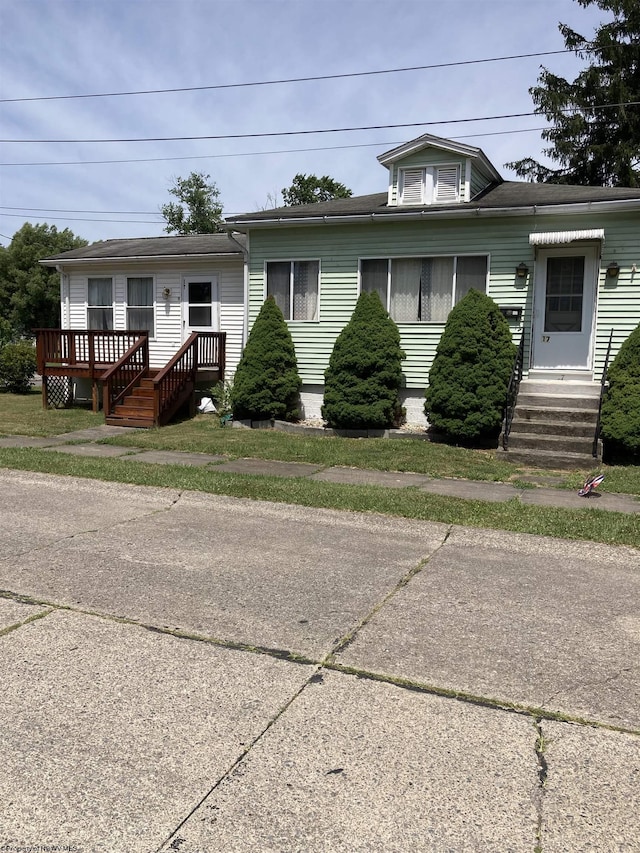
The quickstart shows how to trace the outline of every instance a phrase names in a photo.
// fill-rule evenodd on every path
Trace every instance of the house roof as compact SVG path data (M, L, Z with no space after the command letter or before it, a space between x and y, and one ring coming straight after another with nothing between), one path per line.
M244 214L227 218L228 223L240 227L255 223L274 224L309 219L336 219L365 216L406 218L407 214L426 213L432 216L446 216L452 212L492 210L583 204L636 200L640 201L640 189L613 187L593 187L505 181L491 185L476 197L467 202L411 206L407 205L388 206L388 192L288 207L283 207Z
M68 261L134 259L172 258L217 255L235 255L242 256L247 240L243 234L232 238L227 233L200 235L121 239L115 239L97 242L84 247L44 258L41 263L51 265Z

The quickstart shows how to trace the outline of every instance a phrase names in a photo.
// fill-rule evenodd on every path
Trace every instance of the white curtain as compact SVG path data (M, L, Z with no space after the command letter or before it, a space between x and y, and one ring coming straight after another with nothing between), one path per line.
M453 275L454 257L425 258L422 267L422 321L445 322L452 306Z
M293 320L314 321L318 320L318 295L319 261L295 261L294 266L293 297Z
M419 258L392 259L391 274L391 298L390 313L392 318L398 323L409 322L416 322L420 320L421 273L423 264L423 260Z
M87 325L89 329L100 330L112 330L114 325L113 320L113 295L112 278L88 278Z
M283 313L285 320L291 319L290 314L290 278L291 266L290 262L269 262L267 265L267 296L273 296L277 304Z

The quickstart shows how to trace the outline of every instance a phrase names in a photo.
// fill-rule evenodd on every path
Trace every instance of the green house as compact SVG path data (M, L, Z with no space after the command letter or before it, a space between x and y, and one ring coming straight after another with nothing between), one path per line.
M405 353L403 399L409 422L424 422L423 401L431 364L450 309L471 287L487 293L499 304L517 342L524 338L524 374L541 379L598 384L611 339L611 358L640 319L640 189L551 185L505 181L479 148L425 134L377 157L389 174L385 192L294 207L278 208L228 218L228 227L247 235L247 328L251 326L265 298L273 294L288 321L303 382L301 399L306 417L320 417L324 375L336 337L350 317L361 290L376 290L398 326Z

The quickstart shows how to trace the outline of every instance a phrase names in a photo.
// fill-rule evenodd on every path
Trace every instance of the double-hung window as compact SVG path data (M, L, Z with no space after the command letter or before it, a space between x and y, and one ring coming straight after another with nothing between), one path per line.
M113 299L113 281L111 277L89 277L88 281L87 306L87 328L94 330L112 330L114 326Z
M139 331L148 330L150 337L154 336L154 303L153 296L154 282L151 276L143 277L127 277L127 329Z
M292 321L318 321L319 285L319 260L306 260L304 261L275 261L266 263L266 297L273 296L284 316L285 320Z
M435 322L445 322L452 306L461 300L472 288L485 293L488 267L488 259L486 255L474 256L452 256L418 257L362 260L360 266L361 291L377 293L393 320L398 323Z
M399 181L400 205L428 205L434 203L448 203L460 201L460 168L457 164L447 165L400 169Z

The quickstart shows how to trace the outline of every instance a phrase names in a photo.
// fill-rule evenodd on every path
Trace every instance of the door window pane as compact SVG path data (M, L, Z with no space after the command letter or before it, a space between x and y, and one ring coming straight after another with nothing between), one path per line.
M212 303L212 282L189 282L188 286L189 290L189 302L195 304Z
M212 310L211 306L199 306L189 305L189 327L211 327L212 323Z
M547 261L547 275L545 305L545 315L544 332L582 332L583 293L584 287L584 255L573 257L550 257Z

